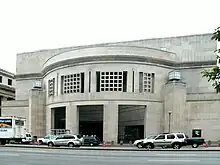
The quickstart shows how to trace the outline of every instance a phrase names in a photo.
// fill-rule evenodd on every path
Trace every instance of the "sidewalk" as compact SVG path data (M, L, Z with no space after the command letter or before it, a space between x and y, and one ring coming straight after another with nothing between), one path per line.
M9 145L1 146L2 147L9 147L26 148L30 148L47 149L67 149L73 150L71 149L78 150L96 150L121 151L146 151L144 152L151 151L165 151L163 152L170 151L194 151L192 152L201 151L216 151L220 152L220 147L207 147L201 146L197 148L192 148L191 146L187 147L182 147L181 149L177 150L171 149L173 148L164 149L160 148L156 148L151 150L141 149L136 148L138 147L132 146L128 146L130 145L124 146L119 146L121 145L115 146L96 146L98 147L92 146L94 147L87 146L83 146L79 148L60 147L49 147L46 145L19 145L7 144Z

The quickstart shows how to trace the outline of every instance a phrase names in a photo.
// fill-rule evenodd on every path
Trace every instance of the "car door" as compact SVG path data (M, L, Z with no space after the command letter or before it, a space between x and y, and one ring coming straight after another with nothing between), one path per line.
M54 141L54 145L58 146L62 146L64 142L65 138L64 140L64 136L58 136Z
M63 146L64 144L66 147L71 140L75 140L76 139L74 135L68 135L64 136Z
M163 134L161 135L160 135L154 139L154 145L157 146L161 146L165 145L165 135Z
M175 138L175 135L173 134L168 134L167 136L166 134L165 144L168 146L170 146Z
M90 138L89 137L85 137L84 140L83 144L86 145L88 145L90 142Z

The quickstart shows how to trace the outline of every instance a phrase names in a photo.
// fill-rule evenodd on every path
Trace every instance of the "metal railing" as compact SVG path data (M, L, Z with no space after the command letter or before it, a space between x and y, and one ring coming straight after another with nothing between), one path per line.
M70 134L70 130L64 129L51 129L51 135L59 135L66 134Z

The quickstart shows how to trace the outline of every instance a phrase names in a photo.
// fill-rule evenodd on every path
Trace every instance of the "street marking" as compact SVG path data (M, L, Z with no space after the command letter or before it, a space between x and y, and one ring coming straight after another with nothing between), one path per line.
M0 153L0 156L21 156L19 154L7 153Z
M146 161L155 162L200 162L200 160L185 160L175 159L177 160L169 159L159 159L157 160L153 159L149 159Z
M172 153L167 153L161 154L163 153L159 154L156 154L156 156L177 156L175 157L182 156L182 157L189 156L197 156L197 154L181 153L182 154Z
M44 153L48 151L40 150L42 151L34 150L16 150L19 152L24 152L37 153Z

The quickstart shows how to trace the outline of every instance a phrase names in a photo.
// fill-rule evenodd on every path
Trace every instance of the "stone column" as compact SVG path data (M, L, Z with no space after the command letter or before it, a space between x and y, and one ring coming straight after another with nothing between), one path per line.
M146 107L145 112L145 122L144 126L145 130L145 137L149 136L150 135L156 135L162 132L163 132L163 128L162 124L163 118L163 107L162 103L149 102Z
M129 70L127 73L127 92L132 92L133 80L133 70Z
M186 84L182 82L171 81L166 84L163 93L164 91L164 132L169 132L169 127L171 132L187 132L187 114L188 114L186 110L186 97L187 93L186 88Z
M91 93L95 93L96 91L96 71L95 70L91 70Z
M148 118L147 120L148 116L147 111L147 107L145 104L144 109L145 109L144 116L144 137L147 137L148 133L148 128L147 130L148 126Z
M70 104L66 106L66 129L70 130L70 133L73 134L79 134L79 111L77 105L72 103L68 103Z
M140 93L139 88L139 71L136 69L134 69L134 92L136 93Z
M51 129L55 128L53 127L54 123L54 110L49 107L47 107L46 110L46 134L50 134L51 133Z
M85 94L89 93L89 71L85 71L84 74L84 93L87 93Z
M109 103L104 105L103 123L103 141L108 143L111 142L117 143L118 141L118 104L113 103L109 102Z
M29 131L34 135L32 136L36 136L40 137L45 136L46 132L46 127L45 129L46 122L46 118L45 95L45 91L41 89L32 89L30 90L29 103L29 117L27 121L29 124L28 129L29 127Z

